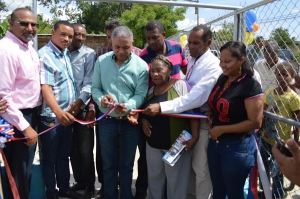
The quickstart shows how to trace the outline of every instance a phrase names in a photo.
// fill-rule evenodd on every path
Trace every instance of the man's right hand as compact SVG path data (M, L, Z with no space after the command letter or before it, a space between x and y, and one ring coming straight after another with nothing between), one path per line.
M75 119L73 115L72 116L69 112L63 111L62 110L57 114L56 115L58 122L64 126L66 126L70 125L74 122L74 118Z
M104 108L108 107L108 104L106 103L114 103L114 98L110 95L108 94L104 96L103 97L101 101L101 106Z
M7 101L3 100L5 101L1 101L2 99L1 97L0 99L0 114L1 114L5 113L8 106L7 105Z
M28 146L32 146L32 145L36 144L37 140L38 140L37 133L30 125L29 127L28 127L23 131L23 135L26 137L30 137L23 143Z

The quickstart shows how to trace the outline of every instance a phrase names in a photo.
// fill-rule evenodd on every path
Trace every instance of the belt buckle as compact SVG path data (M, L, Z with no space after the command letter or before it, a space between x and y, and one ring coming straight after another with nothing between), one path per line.
M115 117L116 119L121 120L126 119L122 116L119 116Z

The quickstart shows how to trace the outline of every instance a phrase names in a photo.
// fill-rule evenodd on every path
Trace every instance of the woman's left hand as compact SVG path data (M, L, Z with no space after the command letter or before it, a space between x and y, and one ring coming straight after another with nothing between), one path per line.
M197 142L199 140L195 138L192 138L186 141L182 142L182 144L186 145L185 148L186 151L191 151Z
M215 140L220 136L223 134L222 127L220 126L215 126L209 130L210 137Z

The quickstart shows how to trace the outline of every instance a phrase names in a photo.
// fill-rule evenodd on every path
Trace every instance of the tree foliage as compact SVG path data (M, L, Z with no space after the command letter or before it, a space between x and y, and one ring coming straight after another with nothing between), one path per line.
M2 20L4 21L0 24L0 39L2 39L6 34L6 32L9 28L9 23L7 19L6 20Z
M166 33L166 37L168 37L177 33L178 33L176 22L185 19L184 15L186 11L186 7L179 7L175 8L171 6L157 5L149 5L133 4L131 10L125 10L120 19L124 24L132 29L135 38L134 45L143 48L146 44L144 28L148 21L155 19L161 21L164 27Z
M289 46L293 46L295 42L296 38L291 36L288 29L285 29L281 27L276 29L271 32L271 37L277 42L281 49L282 48L287 48Z
M215 32L214 31L213 38L214 40L223 41L228 41L233 39L234 28L234 24L232 23L230 23L224 22L221 29Z
M37 19L37 21L39 25L38 34L51 34L52 26L52 24L50 20L48 19L44 19L42 14L38 14Z

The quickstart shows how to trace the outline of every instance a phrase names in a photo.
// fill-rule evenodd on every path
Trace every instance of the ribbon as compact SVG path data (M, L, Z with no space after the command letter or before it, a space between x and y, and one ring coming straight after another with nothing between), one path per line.
M193 118L204 119L208 119L207 115L200 113L199 113L184 112L180 113L168 114L163 114L163 113L159 115L172 117L183 118ZM142 112L145 110L138 109L134 109L130 111L133 111L131 112L138 113Z

